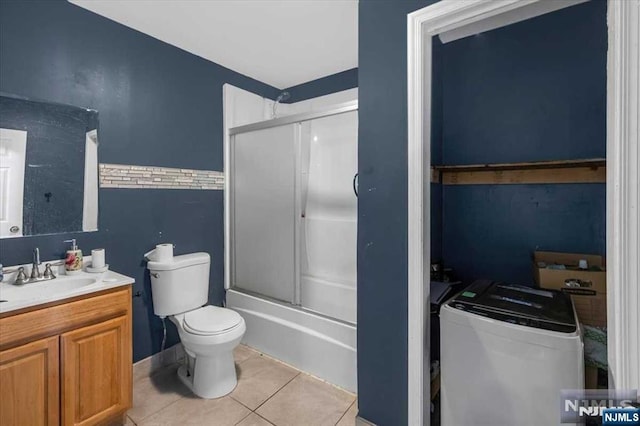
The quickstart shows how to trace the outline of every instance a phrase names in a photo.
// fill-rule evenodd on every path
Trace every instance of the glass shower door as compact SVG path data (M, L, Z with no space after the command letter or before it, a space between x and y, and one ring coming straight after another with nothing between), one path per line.
M301 153L302 197L300 300L302 307L337 319L356 323L356 305L357 201L355 176L357 172L357 111L311 120L302 124Z
M299 210L296 206L296 172L297 164L296 137L299 130L298 123L235 135L232 145L233 172L231 185L232 207L232 286L272 298L295 304L297 275L296 230L295 224Z

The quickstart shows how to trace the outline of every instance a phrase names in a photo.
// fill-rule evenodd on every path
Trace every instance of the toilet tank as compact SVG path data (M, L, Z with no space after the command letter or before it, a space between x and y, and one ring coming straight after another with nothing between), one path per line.
M186 312L200 307L206 304L208 300L210 257L208 253L193 253L174 257L169 261L163 262L149 261L147 266L150 271L153 306L155 314L162 317Z

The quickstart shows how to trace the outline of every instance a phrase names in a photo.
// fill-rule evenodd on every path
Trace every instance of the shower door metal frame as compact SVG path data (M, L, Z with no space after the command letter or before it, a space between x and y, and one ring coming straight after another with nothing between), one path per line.
M309 112L300 113L231 128L228 131L228 164L225 164L225 173L227 181L225 185L229 192L229 196L225 198L225 218L229 218L224 227L225 243L229 247L225 251L224 285L226 290L232 288L235 266L234 245L235 239L233 222L235 217L235 198L233 182L235 172L234 165L235 139L237 135L266 129L294 124L294 174L294 196L295 200L294 223L294 287L291 304L301 308L300 257L301 240L300 236L302 207L301 202L301 153L302 123L316 119L342 114L358 110L358 101L356 100Z
M243 133L271 128L296 123L300 123L316 119L345 113L358 110L358 100L340 104L327 108L315 111L299 113L249 124L235 127L229 129L229 135L232 136Z

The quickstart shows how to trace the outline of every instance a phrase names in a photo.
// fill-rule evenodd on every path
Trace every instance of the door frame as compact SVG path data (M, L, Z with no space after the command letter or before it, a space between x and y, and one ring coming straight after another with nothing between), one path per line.
M640 84L640 0L608 1L607 116L607 248L608 349L610 382L615 389L640 389L640 265L640 173L639 122ZM414 425L429 425L430 382L429 365L429 327L430 202L432 37L445 33L465 35L465 29L474 28L481 32L550 12L549 3L561 4L558 9L578 2L545 2L541 0L443 0L408 15L408 62L407 66L408 88L408 405L408 423Z
M9 223L0 224L0 238L15 238L24 236L24 194L26 163L26 149L28 137L28 132L25 130L21 130L5 128L0 128L0 138L5 140L9 145L9 149L3 155L1 143L0 144L0 169L2 169L2 157L7 156L12 157L17 156L20 164L16 164L15 158L8 161L10 165L8 172L8 176L5 176L4 184L9 183L9 187L4 188L0 187L0 192L7 190L6 198L11 202L3 199L3 204L0 208L6 209L7 216L6 221L9 222L9 218L14 216L17 221L19 217L19 230L13 234L8 230L14 227ZM10 206L18 206L12 213ZM2 218L3 212L0 212L0 221ZM18 182L14 182L16 177Z

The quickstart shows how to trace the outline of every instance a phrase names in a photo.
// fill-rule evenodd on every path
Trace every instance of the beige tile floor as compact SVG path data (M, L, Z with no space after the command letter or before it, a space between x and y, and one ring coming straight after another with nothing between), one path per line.
M255 426L354 426L357 412L355 395L342 390L262 354L241 344L234 353L238 375L238 385L232 393L222 398L207 400L195 397L178 379L176 373L177 365L166 367L149 377L138 377L134 382L134 395L133 408L128 412L127 425L150 426L168 425Z

